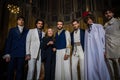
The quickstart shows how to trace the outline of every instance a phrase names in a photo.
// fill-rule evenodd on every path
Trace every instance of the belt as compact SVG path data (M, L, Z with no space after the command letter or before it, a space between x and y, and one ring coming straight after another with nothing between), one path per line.
M74 45L77 46L81 46L81 43L79 42L75 42Z

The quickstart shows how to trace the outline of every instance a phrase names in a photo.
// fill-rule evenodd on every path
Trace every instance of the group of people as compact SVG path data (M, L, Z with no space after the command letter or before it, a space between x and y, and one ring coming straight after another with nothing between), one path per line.
M119 64L120 52L120 21L115 18L114 19L114 14L112 10L108 8L105 12L105 16L108 20L108 23L107 21L104 28L101 24L99 24L95 23L95 19L93 15L89 12L85 13L83 19L86 24L87 24L87 28L86 30L80 29L80 25L78 20L74 20L72 21L72 25L74 30L70 34L70 32L64 29L64 22L60 20L57 23L57 30L56 34L53 28L48 28L45 33L44 31L43 33L44 25L44 21L40 19L37 19L35 23L35 28L33 29L28 30L24 25L24 17L21 17L21 16L17 18L17 23L18 25L14 28L10 29L6 45L5 54L3 58L8 62L9 62L7 80L14 80L13 78L14 73L14 69L16 69L16 80L22 80L24 64L25 60L29 61L28 62L28 65L27 80L33 80L34 72L36 77L35 80L40 80L41 64L42 63L44 63L45 75L45 80L79 80L78 76L80 76L80 80L114 80L113 76L114 77L117 73L118 77L120 77L120 68ZM80 71L80 75L78 75L78 65L79 63ZM115 69L119 70L116 73ZM112 65L116 63L116 66ZM70 54L72 51L72 55Z

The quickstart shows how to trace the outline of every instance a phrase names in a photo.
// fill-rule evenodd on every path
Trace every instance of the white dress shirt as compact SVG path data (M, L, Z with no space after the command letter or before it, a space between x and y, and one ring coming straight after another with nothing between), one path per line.
M75 31L74 32L74 42L80 42L80 30L79 29Z
M22 33L24 26L19 26L18 24L18 26L20 33Z

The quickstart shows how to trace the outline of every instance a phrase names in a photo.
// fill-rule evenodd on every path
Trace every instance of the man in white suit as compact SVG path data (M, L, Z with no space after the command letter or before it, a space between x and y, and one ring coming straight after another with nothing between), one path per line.
M36 76L36 80L39 80L40 76L41 64L41 54L40 43L45 34L44 33L42 30L44 26L44 21L39 19L37 19L35 23L36 27L36 28L30 30L28 33L26 41L26 60L30 60L28 62L28 69L27 80L33 80L35 65L36 67L36 74L37 72Z

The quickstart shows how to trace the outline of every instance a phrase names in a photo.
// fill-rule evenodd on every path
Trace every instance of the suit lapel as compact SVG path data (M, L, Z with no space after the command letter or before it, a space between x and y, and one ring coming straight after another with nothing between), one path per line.
M15 30L16 34L18 37L19 38L23 37L21 36L24 35L24 32L25 34L27 29L24 27L22 33L20 33L20 31L18 27L18 25Z
M16 32L19 36L21 34L19 29L17 25L16 30Z
M15 34L18 39L20 39L21 35L20 31L19 30L18 25L15 29Z
M35 35L39 41L39 37L37 27L35 30Z
M25 34L27 30L24 26L22 33L21 33L23 36L24 32Z

